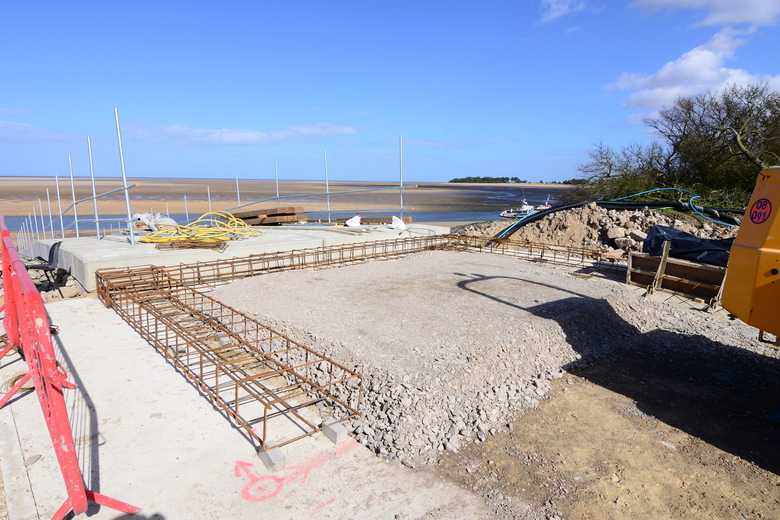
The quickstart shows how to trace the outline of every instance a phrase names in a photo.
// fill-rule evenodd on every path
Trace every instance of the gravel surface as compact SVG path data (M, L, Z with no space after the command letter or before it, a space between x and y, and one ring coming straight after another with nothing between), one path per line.
M554 379L562 377L562 367L584 366L652 331L660 330L679 334L687 342L694 337L777 356L755 340L755 330L737 322L728 323L703 313L695 322L682 310L646 299L619 282L499 256L460 252L426 252L395 261L371 262L348 268L283 272L253 278L216 289L214 297L365 375L364 418L353 425L357 440L382 456L399 459L409 466L436 461L437 451L457 451L463 444L482 441L488 435L507 430L509 417L523 409L536 407ZM686 347L671 340L668 347Z

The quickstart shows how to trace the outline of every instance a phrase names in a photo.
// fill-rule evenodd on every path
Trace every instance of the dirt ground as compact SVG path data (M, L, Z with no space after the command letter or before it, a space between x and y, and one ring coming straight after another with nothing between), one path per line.
M764 380L751 369L739 377L718 378L719 366L692 353L657 354L650 345L646 351L637 350L604 359L597 365L578 369L553 383L552 391L537 410L532 410L512 420L512 433L499 434L482 443L443 457L438 468L461 486L476 490L491 498L540 504L547 518L576 519L699 519L780 518L780 494L778 426L766 417L766 389L777 389L777 380Z

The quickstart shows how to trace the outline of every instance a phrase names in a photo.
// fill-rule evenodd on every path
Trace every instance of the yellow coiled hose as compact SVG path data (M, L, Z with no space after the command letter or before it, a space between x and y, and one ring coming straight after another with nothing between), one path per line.
M192 240L212 242L242 239L262 235L262 233L226 212L210 212L203 215L190 224L182 226L178 225L174 226L162 224L158 225L159 230L147 234L141 237L141 242L156 243L173 242L187 240Z

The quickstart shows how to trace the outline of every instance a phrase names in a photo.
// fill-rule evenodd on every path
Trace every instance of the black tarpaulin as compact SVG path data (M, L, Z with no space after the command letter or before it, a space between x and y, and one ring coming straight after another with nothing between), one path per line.
M669 227L657 225L649 230L643 246L643 252L656 256L663 255L663 245L665 241L670 241L669 256L724 267L728 264L729 252L734 239L708 239L700 238L688 233Z

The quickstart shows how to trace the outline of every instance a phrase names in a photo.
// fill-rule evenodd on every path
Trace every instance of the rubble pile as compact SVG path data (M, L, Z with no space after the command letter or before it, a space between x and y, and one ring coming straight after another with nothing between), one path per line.
M527 224L511 236L512 239L572 247L580 247L607 251L618 249L629 251L641 251L643 243L650 228L656 225L671 227L694 235L701 238L714 239L734 238L739 228L735 226L721 225L698 216L684 213L654 211L647 208L638 211L628 210L608 210L592 203L585 206L553 213L538 221ZM494 236L514 222L494 221L463 225L453 228L453 233L465 235Z

